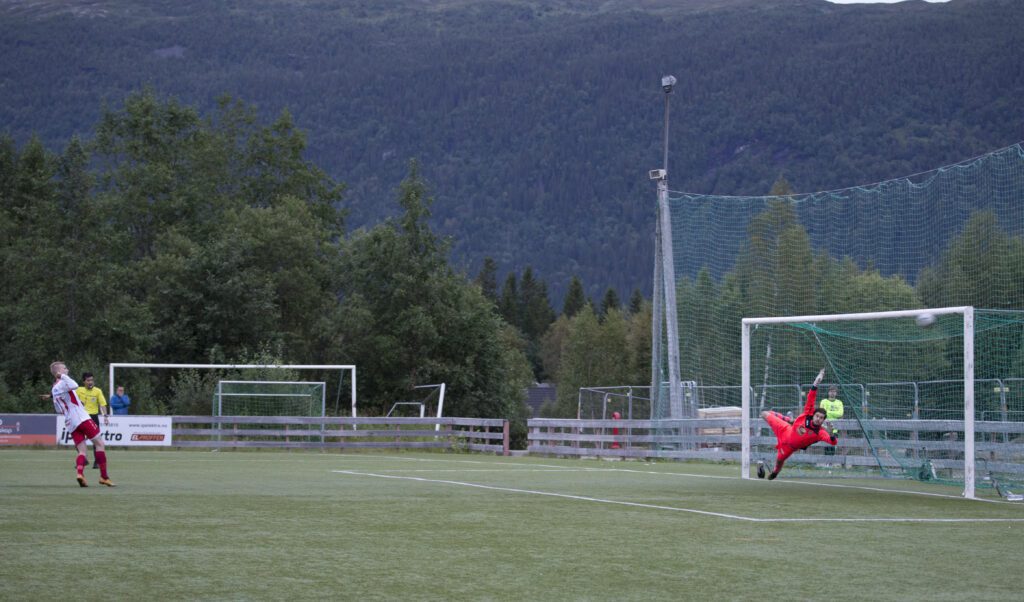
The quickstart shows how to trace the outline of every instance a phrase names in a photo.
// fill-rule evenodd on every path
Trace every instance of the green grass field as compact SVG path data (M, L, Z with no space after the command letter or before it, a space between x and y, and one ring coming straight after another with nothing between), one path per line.
M74 480L71 450L2 450L0 458L0 600L85 599L89 600L154 599L277 600L287 599L406 600L733 600L738 599L835 600L1012 600L1024 597L1024 504L956 499L956 489L891 481L843 481L829 486L804 480L742 481L736 466L661 462L649 463L431 453L208 452L114 451L110 453L114 489L97 487L98 471L87 469L91 487L81 490ZM74 583L85 588L73 596Z

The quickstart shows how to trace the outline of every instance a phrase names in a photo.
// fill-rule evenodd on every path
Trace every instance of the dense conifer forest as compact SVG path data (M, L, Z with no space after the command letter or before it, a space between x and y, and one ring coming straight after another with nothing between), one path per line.
M468 274L477 274L487 256L495 259L499 277L531 267L560 303L573 276L579 275L588 295L598 300L609 286L626 295L636 287L649 295L653 242L654 190L645 173L660 164L663 100L658 78L671 72L680 82L672 99L671 188L725 194L763 194L782 173L797 192L844 187L924 171L1024 139L1019 100L1024 94L1024 65L1017 51L1024 41L1024 4L1010 0L955 0L946 4L836 5L820 0L644 0L597 3L568 0L330 2L262 0L243 2L4 2L0 14L0 129L21 144L35 133L51 149L60 150L74 133L87 137L104 109L122 106L127 95L144 87L207 111L225 94L254 105L267 120L287 111L308 137L308 157L346 187L341 201L352 227L374 224L395 208L389 201L414 157L437 198L431 223L453 243L452 262Z
M54 357L93 368L121 358L139 361L357 363L366 411L380 411L417 383L446 381L454 392L449 411L466 416L508 416L522 443L524 387L535 380L559 383L559 400L546 412L572 416L579 386L649 383L655 193L646 171L661 164L664 99L659 77L673 73L670 181L673 189L718 194L764 194L783 183L787 193L836 188L912 174L1024 140L1023 3L1009 0L955 0L947 4L835 5L819 0L622 0L598 4L571 0L329 2L263 0L247 2L3 2L0 9L0 243L5 301L0 307L0 411L50 411L37 402ZM964 231L927 264L893 275L821 252L789 209L774 203L758 221L777 225L779 263L802 265L825 292L844 282L849 299L817 295L813 309L821 313L956 303L1021 308L1020 287L995 294L988 273L1020 282L1022 235L988 213L964 211ZM729 324L758 310L776 276L748 244L731 269L687 274L678 286L685 327L695 331L710 311ZM682 361L702 379L735 374L735 340L693 337ZM155 394L169 383L139 383L142 412L197 413L209 402L200 396Z

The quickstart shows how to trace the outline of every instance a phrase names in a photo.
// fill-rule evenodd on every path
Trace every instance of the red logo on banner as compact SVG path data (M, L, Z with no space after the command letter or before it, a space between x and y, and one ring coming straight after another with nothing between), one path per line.
M163 441L166 437L162 434L134 434L130 437L132 441Z

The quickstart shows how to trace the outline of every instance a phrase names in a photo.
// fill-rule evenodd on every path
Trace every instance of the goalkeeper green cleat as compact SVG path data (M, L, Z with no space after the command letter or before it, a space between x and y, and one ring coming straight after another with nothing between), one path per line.
M110 478L102 478L99 480L99 484L104 485L110 487L115 487L115 485Z
M773 471L773 472L769 474L768 479L769 480L773 480L777 477L779 473Z

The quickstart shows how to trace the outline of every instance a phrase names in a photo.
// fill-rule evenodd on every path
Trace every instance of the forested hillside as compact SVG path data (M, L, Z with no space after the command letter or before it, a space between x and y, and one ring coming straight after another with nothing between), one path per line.
M1017 0L954 0L947 4L835 5L819 0L643 0L603 3L569 0L485 2L403 0L331 3L296 0L257 0L242 2L152 1L3 1L0 8L0 129L22 145L35 133L54 152L61 152L73 134L91 136L105 106L117 109L129 93L149 85L156 94L210 111L224 93L257 106L264 119L275 119L285 108L308 137L308 159L347 186L340 200L349 228L373 224L396 209L394 192L415 157L436 198L432 220L438 232L452 237L455 264L474 275L488 256L497 261L498 278L529 266L549 285L556 308L575 273L590 296L598 299L607 288L650 291L655 191L645 174L660 164L663 99L658 78L672 72L680 82L672 98L671 188L723 194L764 193L782 173L798 192L870 183L951 163L1024 139L1024 61L1024 3Z

